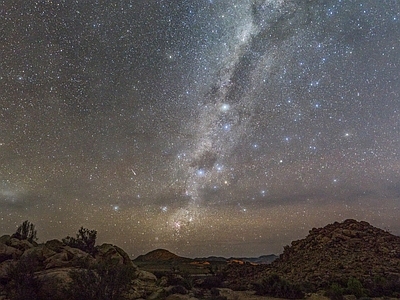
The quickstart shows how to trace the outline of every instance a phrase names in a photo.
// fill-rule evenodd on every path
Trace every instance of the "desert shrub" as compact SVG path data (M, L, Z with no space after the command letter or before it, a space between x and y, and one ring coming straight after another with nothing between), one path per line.
M157 270L152 272L157 278L157 279L161 279L162 277L166 277L170 274L168 272L164 271L160 271Z
M227 297L226 296L222 296L219 289L217 288L212 288L210 291L211 297L208 299L213 300L227 300Z
M332 300L342 300L344 299L343 294L344 296L344 289L337 283L333 283L330 287L325 293L325 296L329 297Z
M97 236L97 231L95 230L90 230L86 228L82 227L81 227L76 235L76 238L68 236L62 240L65 244L71 247L80 249L88 253L93 254L95 249L95 244Z
M193 276L192 278L189 273L185 272L182 272L182 275L169 272L165 275L167 278L167 282L166 284L170 286L177 286L179 285L184 287L185 289L190 290L193 288L194 284Z
M367 285L369 288L368 293L369 291L369 296L374 297L380 297L384 296L391 297L399 297L400 293L400 279L395 276L392 278L389 277L387 278L378 275L374 278L372 282Z
M358 298L365 297L366 295L365 290L363 287L361 282L357 279L353 277L349 278L347 283L347 287L345 291L346 294L350 294L355 296Z
M179 275L169 272L167 275L167 285L171 286L178 285L183 285L184 283L184 278L180 275Z
M249 289L248 286L248 285L241 283L227 283L227 284L226 288L227 287L233 290L234 291L245 291Z
M316 284L312 284L314 283L307 281L303 281L305 282L302 282L300 287L303 292L308 293L312 293L316 291L317 289L315 285Z
M184 277L183 280L182 284L187 290L191 290L194 286L194 282L193 278L188 276L189 277Z
M216 288L211 288L210 292L211 294L211 296L219 296L220 295L220 291Z
M280 278L278 275L275 274L263 279L259 282L253 285L257 295L277 297L279 298L296 299L304 298L304 294L301 290L299 286L290 283L285 280Z
M198 287L206 289L218 288L223 286L223 282L221 278L222 277L216 276L207 276L209 277L205 277L198 285Z
M8 275L10 280L7 285L6 289L10 299L15 300L24 300L28 299L33 300L40 299L38 295L40 291L42 285L39 279L34 274L38 267L34 260L27 257L26 259L22 259L18 261L15 265L8 270Z
M72 280L66 293L72 300L114 300L121 299L123 294L128 291L130 283L135 276L135 270L130 266L114 264L109 264L101 263L86 269L78 269L70 271L70 276Z
M169 294L180 294L184 295L188 294L188 290L184 287L181 285L177 285L175 286L174 286L169 290Z
M35 225L26 220L18 227L16 232L12 235L13 238L17 238L21 240L26 240L30 242L31 243L37 240L37 232L35 228Z

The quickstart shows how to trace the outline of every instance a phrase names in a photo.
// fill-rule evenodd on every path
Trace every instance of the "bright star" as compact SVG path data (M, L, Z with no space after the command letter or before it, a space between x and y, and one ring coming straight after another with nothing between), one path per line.
M221 112L226 112L230 110L230 105L226 103L222 103L224 104L221 104L220 108L219 108Z

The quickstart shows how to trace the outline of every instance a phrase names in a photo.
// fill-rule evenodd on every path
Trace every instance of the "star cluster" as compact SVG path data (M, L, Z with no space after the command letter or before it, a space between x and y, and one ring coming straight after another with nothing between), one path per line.
M0 225L5 233L12 233L25 218L36 224L40 241L73 235L80 226L98 230L98 241L118 244L134 257L156 248L165 248L184 256L222 255L227 256L245 256L280 253L284 245L307 234L308 229L348 218L362 219L399 235L400 159L399 113L400 109L400 7L397 1L291 0L111 1L30 1L26 3L8 0L1 5L0 116Z

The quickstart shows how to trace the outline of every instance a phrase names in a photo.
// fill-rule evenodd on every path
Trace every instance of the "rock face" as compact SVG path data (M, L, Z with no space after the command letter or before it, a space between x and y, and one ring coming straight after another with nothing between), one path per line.
M336 222L321 228L310 230L309 235L304 239L292 242L290 246L286 246L279 259L272 263L271 268L268 272L274 272L295 283L310 283L318 287L325 287L333 282L340 282L349 278L353 277L363 282L368 282L379 276L387 278L388 276L400 278L400 237L392 235L388 232L374 227L366 222L349 219L341 223Z
M99 261L105 262L106 261L111 261L116 262L119 264L128 265L133 267L134 265L132 261L129 257L129 255L120 248L111 244L103 244L100 246L96 247L97 252L96 253L95 258Z

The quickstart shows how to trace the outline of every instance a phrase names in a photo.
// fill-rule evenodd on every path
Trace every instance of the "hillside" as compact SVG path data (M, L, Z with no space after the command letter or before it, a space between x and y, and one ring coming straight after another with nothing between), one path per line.
M373 226L366 222L349 219L341 223L336 222L321 228L311 230L306 238L292 242L290 246L286 246L283 253L271 266L272 270L293 282L303 283L308 282L321 288L333 282L340 282L351 277L356 278L363 282L372 282L376 277L381 276L387 279L391 277L400 279L400 237Z
M146 254L138 256L134 261L135 262L150 262L171 261L186 261L191 259L181 257L167 250L163 249L156 249Z
M255 282L272 274L276 274L290 282L304 286L309 290L313 291L329 288L333 282L345 287L350 278L354 278L370 289L386 289L400 293L400 237L373 226L366 222L349 219L341 223L336 222L321 228L313 228L304 239L293 241L290 246L284 247L284 252L272 264L265 266L244 266L240 268L236 266L230 266L226 271L229 285L248 288ZM382 291L372 291L371 293L382 294Z

